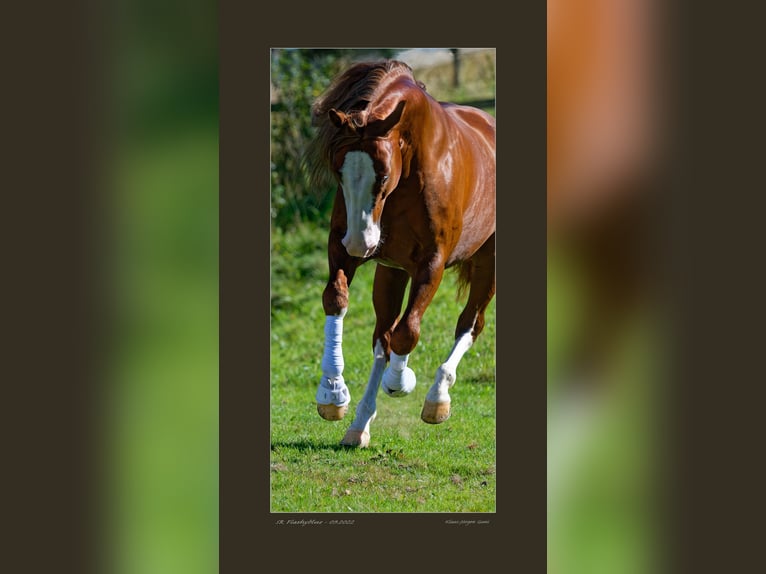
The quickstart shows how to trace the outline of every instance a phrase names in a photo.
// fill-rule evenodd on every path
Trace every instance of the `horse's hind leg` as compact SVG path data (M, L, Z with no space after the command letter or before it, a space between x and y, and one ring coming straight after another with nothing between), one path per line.
M401 308L408 279L407 273L401 270L378 265L376 269L373 291L373 303L376 315L376 324L373 336L373 364L368 382L363 396L356 407L356 416L340 444L349 446L368 447L370 438L370 425L376 416L376 398L390 350L390 338L397 321Z
M416 379L414 372L407 365L409 353L399 355L391 349L391 339L401 309L408 277L406 272L395 269L388 269L384 272L389 278L389 289L383 289L376 304L376 314L383 320L376 330L375 341L380 339L389 358L389 366L384 372L382 378L382 386L385 393L392 397L402 397L408 395L415 389ZM390 290L391 285L396 285L395 291Z
M467 303L458 320L455 332L455 342L448 358L437 370L434 383L427 394L421 415L422 420L431 424L438 424L448 419L450 415L451 399L448 391L455 384L457 366L462 358L482 331L485 323L484 313L495 293L495 235L493 234L466 264L470 266L470 289Z

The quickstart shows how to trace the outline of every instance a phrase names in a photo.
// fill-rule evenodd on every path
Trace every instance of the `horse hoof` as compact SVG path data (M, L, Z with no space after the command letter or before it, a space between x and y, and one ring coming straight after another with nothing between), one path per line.
M333 404L321 404L317 403L317 410L319 414L324 420L335 421L343 419L348 409L348 405L346 405L339 407Z
M450 402L445 402L439 403L437 402L425 401L421 414L421 419L425 422L431 424L439 424L445 421L449 418L451 413L450 408Z
M361 431L349 429L346 433L340 444L344 446L356 447L361 448L365 448L369 446L370 438L370 434L366 431Z

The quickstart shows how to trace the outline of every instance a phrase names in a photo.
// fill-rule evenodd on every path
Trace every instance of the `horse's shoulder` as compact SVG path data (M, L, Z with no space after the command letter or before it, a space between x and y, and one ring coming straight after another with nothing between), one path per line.
M494 127L495 123L495 118L488 113L478 108L471 106L445 102L440 102L442 109L448 114L454 117L457 117L471 124L480 123L488 124Z

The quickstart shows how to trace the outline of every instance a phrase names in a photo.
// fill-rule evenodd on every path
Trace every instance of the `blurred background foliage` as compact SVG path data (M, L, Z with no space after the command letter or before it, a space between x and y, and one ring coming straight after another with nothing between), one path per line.
M329 84L332 78L356 61L386 58L401 58L415 67L416 78L425 80L429 92L438 99L462 102L479 98L494 112L494 51L472 52L458 54L461 61L459 82L454 82L454 58L449 54L448 61L426 66L415 66L417 59L410 60L409 55L417 54L417 50L385 48L371 49L296 49L276 48L271 51L271 160L270 165L271 187L271 215L273 226L281 230L293 228L302 224L328 222L335 190L332 184L324 189L309 189L307 173L301 159L314 133L311 124L311 105ZM436 49L425 49L423 53L436 52ZM442 54L450 52L441 49Z
M107 567L115 574L207 574L218 571L218 25L218 4L209 0L190 0L181 5L141 1L112 3L109 68L107 72L113 138L108 246L112 334L108 384L106 461L108 481L105 509L108 519Z
M218 570L218 359L218 229L218 5L208 0L191 0L182 6L141 1L112 3L110 45L107 76L112 129L107 249L111 335L107 383L105 459L108 484L103 506L107 522L107 568L114 574L207 574ZM328 215L332 190L309 190L300 161L310 130L310 104L337 71L353 59L392 56L394 50L277 50L271 53L271 87L274 98L271 131L272 230L277 236L305 228L305 237L314 237ZM321 275L327 271L311 268L306 272ZM311 240L310 245L321 251L323 244Z
M352 51L345 49L273 49L271 61L271 87L272 103L271 126L271 217L277 227L283 228L303 222L317 222L331 210L334 188L314 190L309 188L307 173L301 159L314 132L311 123L311 106L314 100L329 85L329 81L346 67L355 59L367 58L375 59L393 56L393 50L366 50Z
M547 43L547 448L548 574L653 574L664 571L665 518L661 500L664 370L663 348L667 345L666 307L662 297L662 265L658 251L658 174L664 149L663 95L658 90L658 53L662 53L658 3L650 1L548 0Z

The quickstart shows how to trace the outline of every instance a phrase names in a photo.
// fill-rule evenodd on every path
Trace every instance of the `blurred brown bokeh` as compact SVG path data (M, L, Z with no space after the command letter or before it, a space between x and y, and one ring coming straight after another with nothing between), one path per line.
M658 235L658 174L663 157L663 97L659 91L660 63L657 56L661 37L657 6L650 0L548 0L547 184L549 339L548 403L548 468L549 572L655 572L659 553L651 531L654 527L654 508L653 476L657 468L653 439L654 386L659 360L653 346L661 337L655 320L660 304L656 291L661 267L655 248ZM614 442L605 445L603 435L611 434ZM617 570L601 570L606 563Z
M580 270L584 289L585 315L589 317L581 343L584 348L571 360L588 363L577 367L595 370L629 313L641 306L648 285L655 277L648 251L652 242L656 170L662 142L657 87L656 32L658 25L652 2L640 0L582 0L576 3L559 0L548 0L548 81L547 124L548 157L547 180L549 246L566 254Z

